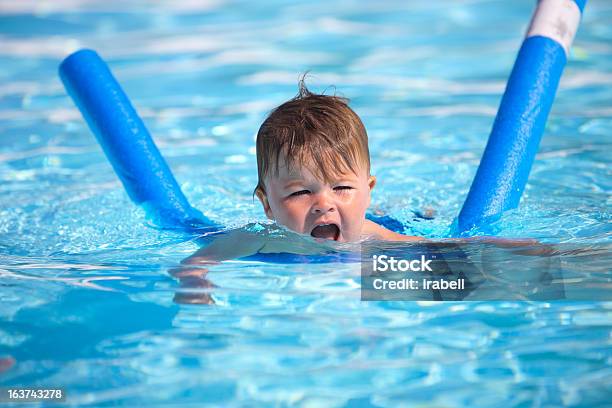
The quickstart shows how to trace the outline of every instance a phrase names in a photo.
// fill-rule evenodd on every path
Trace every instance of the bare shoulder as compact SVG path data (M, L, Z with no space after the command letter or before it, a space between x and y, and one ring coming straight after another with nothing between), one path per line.
M397 233L386 228L369 220L366 220L363 227L362 234L362 238L372 238L380 240L391 241L410 241L414 242L421 241L426 241L426 239L421 237L414 236L410 236Z

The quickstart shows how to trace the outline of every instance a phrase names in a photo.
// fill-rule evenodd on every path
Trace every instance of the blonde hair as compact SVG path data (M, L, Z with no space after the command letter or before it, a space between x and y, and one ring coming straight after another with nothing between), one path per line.
M258 131L256 143L256 150L258 170L258 183L254 193L258 191L265 193L264 179L269 173L277 175L279 171L279 159L283 157L289 169L296 165L306 165L317 176L327 182L332 182L335 175L339 174L356 173L360 165L365 163L369 175L370 163L367 132L359 117L348 105L348 99L342 97L311 93L306 87L303 78L299 82L299 92L297 96L281 105L271 112Z

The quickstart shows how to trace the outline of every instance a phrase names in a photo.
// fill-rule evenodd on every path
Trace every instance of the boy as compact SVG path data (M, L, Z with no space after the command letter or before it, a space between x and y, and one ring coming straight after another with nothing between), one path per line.
M206 265L212 265L224 260L239 258L259 253L289 253L316 254L327 249L324 240L348 243L365 240L418 241L423 238L402 235L389 230L365 218L372 190L376 183L376 178L370 174L370 162L367 133L361 120L347 104L347 100L339 97L313 94L305 87L303 79L299 82L299 94L275 109L262 124L257 134L256 149L258 172L258 183L254 192L260 201L267 217L292 231L317 238L318 243L289 233L273 234L274 227L262 232L251 232L246 228L225 232L182 262L183 266L169 272L179 279L182 287L211 287L211 283L204 278ZM209 303L210 297L205 294L176 293L175 301L182 303Z
M312 94L301 80L299 84L299 94L274 110L262 124L257 134L256 149L258 172L258 183L254 192L260 201L267 217L292 231L317 238L342 242L356 242L368 239L396 241L417 241L423 238L402 235L389 230L365 218L366 211L370 203L371 192L376 183L376 178L370 174L370 162L367 133L361 120L347 104L347 99L334 96ZM223 235L185 261L189 263L206 259L216 261L247 256L255 253L292 252L287 244L283 244L262 234L253 234L243 230L234 230Z

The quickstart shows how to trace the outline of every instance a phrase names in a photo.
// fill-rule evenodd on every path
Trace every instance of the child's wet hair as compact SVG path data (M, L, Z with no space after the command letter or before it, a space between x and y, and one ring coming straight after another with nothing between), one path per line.
M255 190L265 193L264 179L269 174L277 175L279 171L279 159L283 158L288 168L298 165L306 166L318 177L329 183L333 182L335 177L342 174L356 173L361 165L365 164L369 175L370 163L367 132L359 117L348 105L348 99L336 96L312 93L307 88L302 77L299 82L299 92L297 96L281 105L271 112L258 131L256 145L258 172L258 184Z

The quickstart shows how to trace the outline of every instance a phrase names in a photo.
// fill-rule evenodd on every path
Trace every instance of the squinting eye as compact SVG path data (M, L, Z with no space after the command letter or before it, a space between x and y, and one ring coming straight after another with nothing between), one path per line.
M311 193L307 190L301 190L290 194L290 197L294 197L299 196Z
M343 192L354 189L352 188L354 187L346 186L336 186L338 187L334 187L335 192L336 191Z

